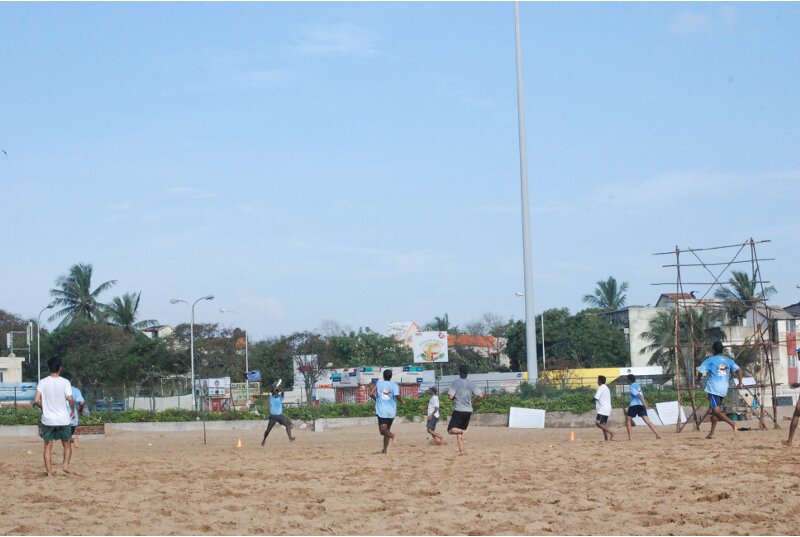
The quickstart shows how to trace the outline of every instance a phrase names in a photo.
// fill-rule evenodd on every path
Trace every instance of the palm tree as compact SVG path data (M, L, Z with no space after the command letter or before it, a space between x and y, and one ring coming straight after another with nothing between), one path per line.
M59 327L65 326L77 320L81 319L93 322L102 317L104 306L96 300L99 294L113 286L117 280L111 280L103 283L93 290L91 282L93 269L91 264L78 264L71 267L68 275L57 278L56 282L57 288L50 291L51 296L55 298L55 305L64 307L52 315L49 320L61 319Z
M458 326L450 326L449 321L449 317L446 312L443 317L436 316L432 322L427 323L424 327L424 329L434 331L447 332L453 334L458 334Z
M116 297L108 304L103 309L104 316L110 323L121 327L131 333L140 330L158 325L157 320L150 320L136 321L141 293L125 293L120 297Z
M766 286L761 292L757 292L757 288L756 277L750 278L745 272L731 271L732 276L728 281L729 288L724 286L717 289L714 294L715 298L724 301L731 325L735 325L745 318L747 310L758 306L760 301L766 300L777 292L775 286Z
M623 282L620 286L614 277L610 276L606 281L598 281L594 294L587 294L583 296L583 301L593 307L601 309L605 311L614 311L623 308L626 302L626 295L624 294L628 289L628 282Z
M704 352L710 350L713 342L717 340L721 341L725 340L725 333L720 327L721 315L719 311L707 308L693 309L680 311L680 341L683 366L689 377L694 377L692 360L703 356ZM661 366L666 374L674 374L675 356L674 352L675 340L674 311L659 311L649 324L649 330L642 333L640 338L650 343L641 350L642 354L650 354L649 365Z

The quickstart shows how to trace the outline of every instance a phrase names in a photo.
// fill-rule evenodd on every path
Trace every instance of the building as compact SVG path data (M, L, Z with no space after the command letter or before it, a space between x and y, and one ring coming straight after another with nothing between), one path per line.
M5 357L0 357L0 383L22 383L22 363L26 359L22 357L9 356Z
M510 366L510 360L505 351L506 350L507 338L488 336L462 334L458 335L448 334L448 348L461 347L472 351L482 356L492 358L501 366Z
M420 327L415 321L407 321L403 322L391 322L386 334L387 337L392 337L399 342L403 343L410 347L411 347L412 338L420 331Z
M159 325L153 327L142 329L141 332L148 337L152 339L161 339L166 338L174 334L175 331L174 328L168 325Z

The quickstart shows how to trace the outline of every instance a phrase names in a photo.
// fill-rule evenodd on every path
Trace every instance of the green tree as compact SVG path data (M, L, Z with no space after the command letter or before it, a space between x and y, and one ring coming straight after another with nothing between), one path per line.
M359 328L358 332L351 331L347 334L342 334L325 338L325 360L333 363L335 367L349 367L380 366L395 367L410 364L413 360L412 352L409 347L397 341L392 337L385 336L366 328Z
M518 320L509 322L505 330L507 339L506 349L506 353L509 358L511 371L518 372L526 369L526 326L524 321Z
M719 311L707 308L691 308L679 310L681 357L681 364L688 377L687 382L694 376L694 366L699 365L698 359L710 352L713 342L717 340L724 341L726 333L720 328L721 320L721 315ZM641 334L640 338L649 344L642 349L640 353L650 356L648 364L661 366L666 374L675 374L675 324L674 311L661 311L649 322L649 329Z
M593 307L605 311L614 311L623 308L626 302L626 297L625 293L628 288L628 282L623 282L620 286L614 277L610 276L606 281L597 281L597 286L593 294L587 294L583 296L583 301Z
M623 367L630 364L629 347L623 334L614 328L605 316L601 315L599 311L592 309L584 310L573 316L569 314L569 310L565 308L546 310L545 315L545 345L547 362L554 365L548 369L565 366L586 368L603 367Z
M745 272L731 271L732 276L727 282L730 287L723 286L717 289L714 294L715 298L724 301L728 315L730 325L738 325L745 317L748 310L758 306L763 301L769 298L777 292L774 286L764 287L762 291L758 291L757 277L750 278Z
M110 280L99 285L96 289L92 290L92 278L93 268L91 264L79 264L71 267L68 275L63 275L56 279L57 289L51 289L50 294L54 297L56 305L63 307L49 318L50 321L61 319L59 327L65 326L79 319L94 322L102 317L104 308L103 304L98 301L98 297L101 293L115 285L116 280Z
M454 334L458 334L458 327L456 326L450 327L449 317L446 312L442 317L434 317L434 320L424 325L423 329L425 330L446 332Z
M103 313L108 322L121 327L125 330L131 333L158 325L157 320L147 320L137 321L141 292L136 293L126 293L121 296L116 297L103 308Z

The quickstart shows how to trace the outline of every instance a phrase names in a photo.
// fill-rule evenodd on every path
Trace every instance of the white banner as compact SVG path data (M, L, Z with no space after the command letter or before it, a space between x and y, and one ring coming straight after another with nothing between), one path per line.
M419 332L412 337L412 347L414 363L444 363L448 362L448 336L447 332L428 331L429 332Z

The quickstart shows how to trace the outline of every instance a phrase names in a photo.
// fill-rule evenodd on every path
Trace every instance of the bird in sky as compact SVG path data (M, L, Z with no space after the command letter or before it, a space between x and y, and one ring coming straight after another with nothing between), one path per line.
M2 150L2 152L6 157L8 156L6 151L4 149L0 149L1 152Z

